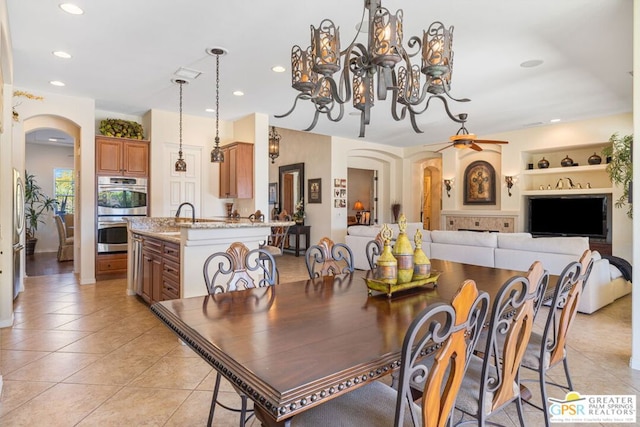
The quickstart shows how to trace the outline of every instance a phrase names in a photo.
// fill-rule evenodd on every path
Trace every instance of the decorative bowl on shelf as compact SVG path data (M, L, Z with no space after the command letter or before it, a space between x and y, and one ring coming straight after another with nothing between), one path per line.
M573 166L574 164L573 160L572 159L568 157L568 155L563 159L561 161L561 166L565 167L569 166Z
M542 159L538 161L538 168L542 169L549 168L549 161L547 160L543 157Z
M591 165L596 165L601 164L602 160L602 159L595 151L594 154L588 158L588 164Z

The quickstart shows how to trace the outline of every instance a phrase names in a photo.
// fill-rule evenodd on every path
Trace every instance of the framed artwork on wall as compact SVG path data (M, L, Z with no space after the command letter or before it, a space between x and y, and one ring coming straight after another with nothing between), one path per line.
M278 185L278 184L274 182L269 184L269 204L275 204L277 203Z
M496 189L495 170L491 164L485 161L474 161L465 169L464 176L464 197L463 204L468 205L478 204L495 205Z
M308 203L322 203L321 179L322 178L316 179L308 179Z

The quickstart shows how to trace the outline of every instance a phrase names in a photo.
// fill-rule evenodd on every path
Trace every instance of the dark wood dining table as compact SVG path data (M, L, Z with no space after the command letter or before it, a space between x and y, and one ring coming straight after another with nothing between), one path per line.
M493 297L507 279L525 272L484 267L432 259L432 269L442 272L436 285L427 285L394 294L390 299L384 294L369 295L364 278L372 272L357 270L351 274L278 284L274 286L220 294L164 301L152 305L151 310L190 347L213 367L253 400L257 416L264 425L278 425L300 412L389 374L399 366L401 349L405 333L413 318L426 306L438 302L449 302L464 280L473 279L479 289Z

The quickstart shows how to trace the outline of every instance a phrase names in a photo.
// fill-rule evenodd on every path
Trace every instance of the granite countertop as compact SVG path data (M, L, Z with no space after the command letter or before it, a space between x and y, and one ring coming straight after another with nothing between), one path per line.
M238 219L218 218L197 218L194 224L190 218L184 218L164 217L127 217L126 219L129 225L130 230L140 234L163 239L169 241L176 242L180 242L181 229L217 229L238 228L259 227L288 226L296 224L292 221L273 221L269 222L251 221L245 218Z

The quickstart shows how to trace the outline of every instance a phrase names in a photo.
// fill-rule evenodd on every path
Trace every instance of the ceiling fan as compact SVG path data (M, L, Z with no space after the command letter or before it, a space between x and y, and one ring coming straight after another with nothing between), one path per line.
M461 127L456 134L450 137L451 142L452 143L434 152L439 152L447 148L453 147L458 148L470 148L476 151L482 151L483 149L478 144L507 144L508 141L477 139L476 135L468 132L465 126L467 115L466 113L462 113L457 116L460 118Z

